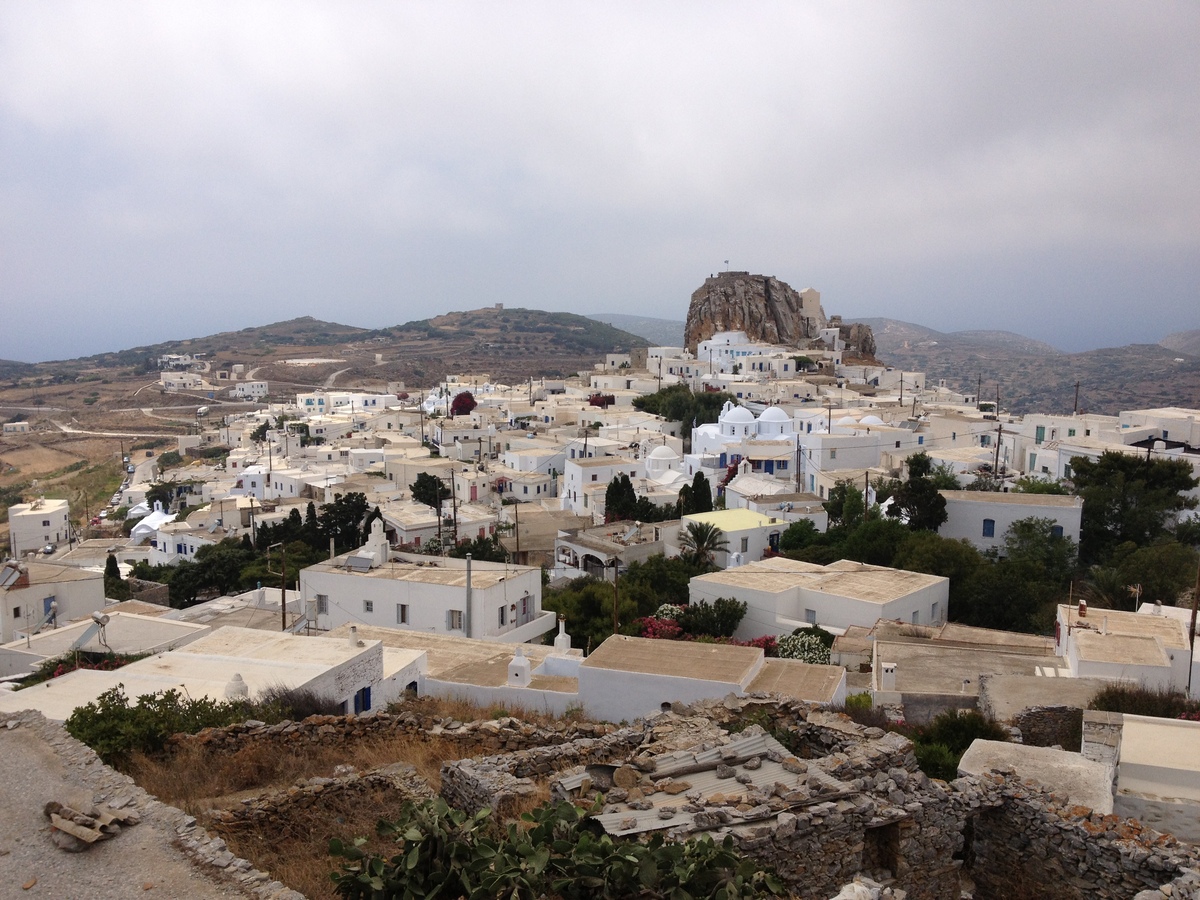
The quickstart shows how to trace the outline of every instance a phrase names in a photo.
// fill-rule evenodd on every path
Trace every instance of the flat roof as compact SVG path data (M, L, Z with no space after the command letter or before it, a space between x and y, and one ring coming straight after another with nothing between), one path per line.
M808 664L789 659L767 658L760 672L746 688L747 693L763 691L777 693L803 701L825 703L832 703L846 670L839 666Z
M1077 496L1014 492L977 491L955 490L942 490L938 491L948 500L959 502L992 503L1046 507L1069 508L1082 507L1083 499Z
M915 591L945 581L942 577L843 560L824 566L792 560L781 556L697 577L700 582L778 593L800 587L833 595L881 604L909 595Z
M685 523L694 522L712 525L726 532L748 530L775 524L785 526L791 524L758 512L743 508L738 509L716 510L711 512L692 514L682 517L681 521Z
M586 658L581 667L654 675L671 676L728 683L739 690L763 657L762 651L756 648L680 641L666 641L620 635L615 635L608 638Z
M1184 779L1170 779L1172 790L1162 792L1161 797L1169 794L1175 799L1188 799L1200 801L1200 723L1183 720L1148 717L1125 714L1123 720L1119 765L1144 767L1150 771L1161 770L1189 773Z
M51 719L64 720L74 709L95 700L102 692L123 684L126 695L132 698L171 689L185 689L192 697L205 696L221 700L232 674L241 674L252 696L270 687L297 687L364 652L364 648L350 648L347 642L279 633L267 633L250 629L222 628L185 646L138 661L114 671L78 670L19 692L0 693L0 712L35 708Z
M440 680L485 686L499 686L507 683L507 667L519 645L534 669L549 656L555 655L553 647L546 645L500 643L421 631L398 629L367 625L357 625L359 639L380 641L386 648L405 649L427 653L426 676ZM329 638L346 640L351 625L345 624L328 632Z
M105 644L101 644L99 631L78 648L97 653L111 652L131 654L153 650L173 641L191 641L210 630L207 625L185 623L159 618L105 610L110 620L104 630ZM78 622L8 643L3 647L36 653L49 658L60 656L74 649L74 645L94 623L89 617Z
M1160 640L1148 635L1106 634L1090 630L1076 630L1074 634L1077 656L1082 661L1111 663L1127 665L1170 667L1170 660Z
M430 563L424 565L395 561L386 562L364 571L349 570L345 564L346 557L342 556L330 561L326 561L315 564L307 569L358 577L466 588L466 568L450 568L439 563L436 557L430 557ZM477 562L472 569L471 582L473 588L491 588L511 578L534 571L531 567L515 565L496 569L484 568Z
M1061 604L1057 607L1059 616L1069 623L1072 632L1086 630L1079 627L1085 623L1093 630L1099 631L1105 629L1111 634L1154 636L1162 640L1164 646L1173 649L1183 649L1188 647L1187 632L1189 624L1172 616L1162 616L1110 609L1090 609L1086 618L1081 619L1076 606Z
M896 689L901 692L959 694L966 696L979 696L979 675L1037 675L1039 670L1057 666L1055 658L1042 655L979 647L959 647L932 641L910 642L895 642L876 639L876 659L896 664ZM964 679L970 679L969 683L963 684Z

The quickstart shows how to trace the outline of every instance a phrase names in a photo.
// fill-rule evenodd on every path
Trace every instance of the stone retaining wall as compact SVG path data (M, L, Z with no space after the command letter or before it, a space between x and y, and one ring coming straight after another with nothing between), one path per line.
M1023 743L1033 746L1044 747L1058 746L1068 751L1079 752L1082 736L1083 709L1066 706L1043 706L1026 708L1013 717L1012 724L1020 730Z

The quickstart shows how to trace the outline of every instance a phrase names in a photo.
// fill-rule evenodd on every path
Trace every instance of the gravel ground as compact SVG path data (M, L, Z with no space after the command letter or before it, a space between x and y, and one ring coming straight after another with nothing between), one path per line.
M93 752L36 713L27 712L0 718L0 757L6 764L6 776L0 786L0 898L51 897L61 900L127 900L132 897L187 898L193 900L242 897L303 899L231 855L220 840L212 840L183 812L154 800L124 776L103 765ZM43 816L42 807L52 799L76 808L108 803L138 810L142 823L125 828L114 838L94 844L84 853L67 853L51 842L49 821Z

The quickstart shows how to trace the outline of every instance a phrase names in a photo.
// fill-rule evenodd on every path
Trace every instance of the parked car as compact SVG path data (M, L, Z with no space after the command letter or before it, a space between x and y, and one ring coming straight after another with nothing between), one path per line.
M54 553L56 549L55 545L51 544L46 544L42 549L42 553L46 555L50 555Z
M126 468L126 472L129 474L133 474L135 471L135 467L132 465L128 465Z
M154 451L152 450L146 450L145 456L149 458L154 456Z

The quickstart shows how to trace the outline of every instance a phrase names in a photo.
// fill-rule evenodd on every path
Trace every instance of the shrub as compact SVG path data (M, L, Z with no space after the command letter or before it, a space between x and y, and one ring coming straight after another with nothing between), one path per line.
M958 766L962 753L956 754L943 744L919 742L915 744L914 751L919 767L928 777L949 781L953 780L958 777Z
M918 726L915 730L916 740L923 743L941 744L961 757L975 739L998 741L1007 741L1009 736L1005 729L991 719L974 710L948 710L937 715L928 725Z
M718 598L710 605L706 600L683 608L677 622L684 631L697 635L708 635L714 637L732 637L746 612L747 603L731 598Z
M799 632L784 636L778 640L778 655L782 658L793 659L812 664L830 664L830 651L819 636L810 629L804 629Z
M584 826L587 812L569 803L545 805L521 816L523 822L500 832L486 809L473 815L453 809L442 798L405 806L398 821L379 823L378 834L399 844L398 852L389 858L364 852L362 838L349 845L337 839L330 842L330 854L346 861L332 877L339 895L350 900L418 900L432 896L531 898L551 895L568 900L579 898L740 898L782 894L782 884L757 862L739 856L729 835L718 845L708 834L682 843L668 842L657 832L645 842L619 840Z
M653 616L659 619L669 619L673 621L678 621L683 612L683 607L675 604L664 603L658 607Z
M1126 684L1111 684L1100 690L1091 701L1090 708L1096 710L1166 718L1184 718L1200 714L1200 702L1190 701L1181 693Z
M135 752L152 755L161 752L170 736L179 733L195 733L207 727L221 727L253 718L272 723L290 719L300 719L313 714L339 714L341 706L310 691L275 687L264 690L258 700L220 701L205 697L194 699L174 689L138 697L132 705L119 683L115 688L103 692L95 701L75 709L64 724L70 734L93 749L107 763L119 768L125 766Z

